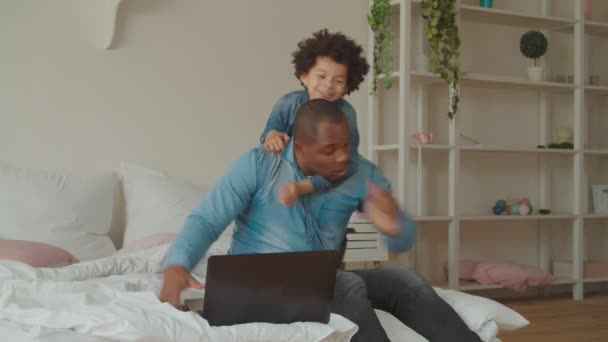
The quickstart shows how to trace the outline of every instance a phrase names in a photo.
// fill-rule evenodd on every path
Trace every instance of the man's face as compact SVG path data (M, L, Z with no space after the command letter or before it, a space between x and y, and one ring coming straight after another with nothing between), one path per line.
M321 121L318 128L317 137L314 141L300 144L297 142L298 148L301 152L306 168L310 169L314 174L318 174L326 179L333 181L341 179L346 173L349 160L349 130L347 122L337 123L332 123L325 121Z

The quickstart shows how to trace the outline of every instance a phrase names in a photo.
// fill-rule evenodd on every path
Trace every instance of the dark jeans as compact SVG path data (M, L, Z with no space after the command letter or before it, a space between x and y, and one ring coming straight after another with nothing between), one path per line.
M359 326L359 330L352 341L356 342L379 341L390 341L380 323L373 309L375 308L389 312L406 325L431 342L481 342L479 336L470 330L455 311L416 273L406 268L398 267L380 267L382 268L347 271L339 271L337 275L333 306L333 312L344 316Z

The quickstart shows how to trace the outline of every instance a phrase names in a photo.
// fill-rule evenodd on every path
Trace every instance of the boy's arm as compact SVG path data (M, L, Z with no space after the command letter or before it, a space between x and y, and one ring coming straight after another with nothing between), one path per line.
M357 170L359 163L359 154L358 150L359 142L359 133L357 127L356 113L353 107L343 99L341 107L346 117L349 128L349 162L347 168L347 173L339 182L332 182L319 175L310 176L313 192L325 192L333 188L352 176Z
M257 187L258 167L257 162L258 160L256 150L252 150L237 159L190 214L187 218L184 226L168 253L165 263L165 267L174 266L181 266L190 271L200 260L210 246L236 217L246 210Z
M264 144L267 135L270 131L275 130L282 133L288 133L289 129L290 118L292 107L289 100L283 95L277 102L274 106L269 117L267 121L266 126L261 135L260 139L260 143Z

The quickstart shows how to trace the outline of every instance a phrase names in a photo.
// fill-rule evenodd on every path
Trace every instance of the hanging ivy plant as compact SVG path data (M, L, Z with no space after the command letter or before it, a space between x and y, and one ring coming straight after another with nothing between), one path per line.
M461 77L460 62L460 47L461 43L456 22L456 11L455 0L422 0L421 4L422 12L422 16L425 20L424 31L425 36L429 44L430 56L430 65L431 71L440 75L440 77L448 82L449 92L449 106L448 117L452 120L458 109L459 97L459 89L458 85Z
M368 22L374 35L374 41L373 54L374 58L373 69L373 77L374 81L372 94L376 92L378 78L382 73L384 76L384 84L386 89L390 89L392 85L392 79L390 76L392 72L393 56L393 50L392 46L394 38L394 34L391 29L391 6L389 0L374 0L368 16Z

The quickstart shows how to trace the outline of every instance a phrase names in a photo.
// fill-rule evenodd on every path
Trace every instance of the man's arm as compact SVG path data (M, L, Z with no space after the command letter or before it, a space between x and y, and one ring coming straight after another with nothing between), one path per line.
M398 205L390 191L390 183L374 165L370 165L372 168L371 180L368 186L367 193L367 197L364 203L364 209L374 224L378 227L382 234L381 236L387 249L393 252L404 252L412 248L414 244L416 236L416 227L415 223Z
M163 281L160 293L160 301L168 302L177 308L185 310L184 306L179 303L182 290L189 287L201 289L205 286L195 280L189 272L198 263L209 247L219 236L229 223L246 210L257 187L257 177L259 173L256 165L258 160L256 150L252 150L237 159L188 217L182 230L168 252L163 273Z
M236 160L191 213L188 217L182 230L168 252L165 263L165 267L179 265L190 271L197 264L210 246L220 235L227 226L240 214L246 210L257 187L257 154L255 149L244 154Z

